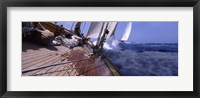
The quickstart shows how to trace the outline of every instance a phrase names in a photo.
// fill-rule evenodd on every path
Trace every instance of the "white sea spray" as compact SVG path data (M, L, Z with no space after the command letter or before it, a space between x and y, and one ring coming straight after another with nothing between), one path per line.
M119 49L105 50L106 54L108 57L112 62L120 71L123 74L129 76L129 75L132 76L177 76L178 74L178 52L164 51L164 53L161 49L161 51L157 51L159 47L153 47L152 50L148 50L147 52L144 48L138 48L138 50L142 50L142 52L135 51L134 49L124 49L121 47L119 47L123 49ZM149 46L142 45L146 48ZM136 48L138 47L133 47ZM155 48L157 49L154 49ZM153 50L155 51L152 51Z

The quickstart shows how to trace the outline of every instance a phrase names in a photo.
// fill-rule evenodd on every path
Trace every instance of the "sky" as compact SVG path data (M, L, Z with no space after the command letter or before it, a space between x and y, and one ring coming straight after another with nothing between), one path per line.
M178 43L178 22L132 22L132 26L131 33L128 40L126 41L131 42L148 43ZM116 30L114 35L116 40L120 40L121 37L128 22L118 22ZM81 26L81 32L85 35L87 34L90 26L91 22L83 22ZM63 25L65 28L70 29L74 29L75 23L76 22L60 22L56 23L59 25Z

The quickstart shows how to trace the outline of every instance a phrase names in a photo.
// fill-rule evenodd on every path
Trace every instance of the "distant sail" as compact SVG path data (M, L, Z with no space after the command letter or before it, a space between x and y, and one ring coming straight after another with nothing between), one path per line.
M132 22L129 22L127 25L121 38L121 41L127 41L131 32L132 26Z
M88 32L86 36L88 38L98 38L100 33L101 33L103 28L104 22L91 22L91 24Z

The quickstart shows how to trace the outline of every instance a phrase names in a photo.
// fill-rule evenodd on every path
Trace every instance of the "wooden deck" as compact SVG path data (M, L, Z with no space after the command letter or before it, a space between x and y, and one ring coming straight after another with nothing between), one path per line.
M50 46L46 47L37 45L29 42L22 42L22 76L110 76L114 75L112 73L106 64L99 58L88 58L87 53L88 55L89 51L82 47L76 47L72 49L69 49L63 46Z

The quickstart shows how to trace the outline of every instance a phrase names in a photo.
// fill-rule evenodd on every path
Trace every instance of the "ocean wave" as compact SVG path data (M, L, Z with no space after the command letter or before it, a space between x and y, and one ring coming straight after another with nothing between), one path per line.
M141 51L139 52L130 48L130 46L128 49L124 49L124 47L121 47L121 49L111 50L104 50L106 54L108 57L112 62L119 70L123 75L128 76L177 76L178 74L178 52L171 52L167 51L164 52L160 51L156 51L156 49L153 49L153 51Z
M121 46L122 51L125 50L132 50L137 52L152 51L168 52L178 52L178 46L175 42L175 44L169 44L155 43L150 43L146 44L148 43L138 44L131 44L119 43L120 48Z

